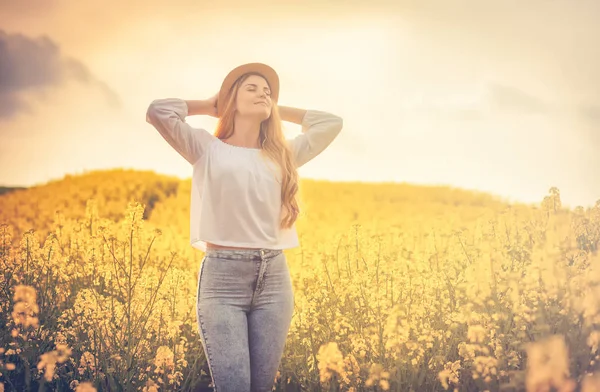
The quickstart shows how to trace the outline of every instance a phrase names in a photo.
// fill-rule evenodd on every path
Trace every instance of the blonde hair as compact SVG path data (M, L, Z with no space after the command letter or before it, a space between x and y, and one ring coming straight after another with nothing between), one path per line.
M299 189L299 178L291 149L288 144L283 133L281 120L278 109L277 104L273 102L270 117L261 122L259 139L262 147L260 153L277 164L281 171L281 190L282 210L280 228L290 228L299 215L299 206L297 198ZM263 76L257 73L246 73L235 82L226 98L223 114L219 117L214 135L220 139L227 139L233 134L234 118L235 114L234 105L238 90L242 83L251 75Z

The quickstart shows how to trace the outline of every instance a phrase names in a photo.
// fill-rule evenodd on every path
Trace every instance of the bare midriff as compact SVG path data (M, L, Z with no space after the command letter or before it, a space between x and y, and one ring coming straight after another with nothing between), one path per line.
M261 249L259 248L254 248L238 247L224 246L216 244L211 243L207 243L207 249L234 249L240 250L238 249L248 250L252 250Z

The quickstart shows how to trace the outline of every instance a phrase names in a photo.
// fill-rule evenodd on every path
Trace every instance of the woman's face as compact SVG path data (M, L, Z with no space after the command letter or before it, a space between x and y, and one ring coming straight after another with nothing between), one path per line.
M236 100L236 108L239 114L245 116L258 117L262 121L270 117L272 107L271 92L267 82L263 77L256 75L251 75L246 79L244 80L238 90Z

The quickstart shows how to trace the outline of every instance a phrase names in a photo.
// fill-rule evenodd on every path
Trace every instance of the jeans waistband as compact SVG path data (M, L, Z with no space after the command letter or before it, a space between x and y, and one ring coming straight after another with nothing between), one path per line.
M233 260L237 259L240 260L259 260L267 258L272 258L284 252L280 249L207 249L205 253L206 257L212 257Z

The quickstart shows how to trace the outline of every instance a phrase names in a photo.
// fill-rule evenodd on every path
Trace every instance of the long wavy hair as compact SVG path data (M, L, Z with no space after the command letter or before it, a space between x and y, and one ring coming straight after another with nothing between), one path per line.
M261 122L260 129L261 154L275 163L281 169L281 193L282 209L280 217L280 228L290 228L297 219L300 211L298 202L299 178L291 150L282 131L282 123L276 102L273 102L270 117ZM235 101L240 85L251 75L263 76L258 73L247 73L240 77L233 85L225 100L224 112L218 119L214 135L220 139L228 139L234 132Z

